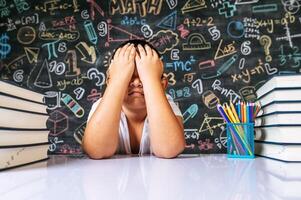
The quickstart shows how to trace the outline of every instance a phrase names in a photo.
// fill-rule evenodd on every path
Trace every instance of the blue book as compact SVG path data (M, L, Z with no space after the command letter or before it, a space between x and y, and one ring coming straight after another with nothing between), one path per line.
M289 101L293 102L300 101L301 97L301 87L299 88L276 88L270 91L262 96L258 97L257 101L259 101L261 106L265 106L275 101L284 101L289 102Z
M26 129L47 129L46 123L49 116L45 114L22 110L9 108L0 106L0 128L5 128Z
M289 126L289 125L284 126L280 126L274 125L276 126L263 126L257 127L253 130L255 130L255 141L261 141L274 143L285 144L300 144L301 146L301 125L298 126L294 125Z
M278 89L282 89L282 90L294 88L299 89L301 89L301 74L293 74L287 75L276 75L271 78L266 82L259 88L257 89L256 93L258 98L260 98L268 93L273 90Z
M297 101L273 101L261 107L261 109L257 116L261 116L261 115L273 113L278 112L287 112L285 111L291 112L298 111L296 112L301 112L301 99Z
M277 160L288 162L301 162L301 145L299 144L283 144L275 143L263 142L255 141L255 153L256 155L265 157Z
M273 112L268 114L264 114L259 116L255 119L255 127L263 126L267 126L288 125L301 125L301 112L299 111L285 111L283 112Z
M0 80L0 92L4 94L9 95L23 99L30 101L36 102L37 103L44 104L44 95L39 93L22 87L12 83L5 81Z
M0 171L3 170L14 168L16 167L34 163L44 160L48 158L47 152L49 147L49 143L41 143L43 144L29 145L22 146L8 147L0 147Z
M10 128L11 129L5 128L0 128L0 148L5 147L19 146L26 145L38 144L42 143L46 143L48 142L48 138L49 130L45 129L33 129L29 130Z
M45 104L39 103L26 99L25 99L0 92L0 105L1 107L5 107L15 109L26 111L29 111L38 113L47 114L47 107Z

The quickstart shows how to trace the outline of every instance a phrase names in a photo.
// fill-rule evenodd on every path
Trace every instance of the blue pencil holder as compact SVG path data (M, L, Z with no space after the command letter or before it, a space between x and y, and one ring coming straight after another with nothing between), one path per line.
M254 153L254 123L227 123L227 157L230 158L255 158Z

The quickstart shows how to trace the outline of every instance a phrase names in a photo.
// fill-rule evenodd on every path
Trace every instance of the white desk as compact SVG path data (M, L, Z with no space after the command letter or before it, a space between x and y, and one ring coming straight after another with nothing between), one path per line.
M103 160L91 160L87 158L74 158L62 156L51 156L48 161L6 171L0 173L0 200L7 200L41 200L53 200L57 199L74 200L96 199L101 200L113 199L130 200L190 200L194 199L205 200L246 200L301 199L301 164L287 164L269 159L259 158L252 160L228 160L225 155L202 155L200 156L187 156L174 159L161 159L153 157L119 157Z

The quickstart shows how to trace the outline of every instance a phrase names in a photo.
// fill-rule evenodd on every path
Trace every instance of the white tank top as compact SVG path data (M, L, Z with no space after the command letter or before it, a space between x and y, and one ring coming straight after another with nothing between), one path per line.
M121 115L119 127L119 140L118 149L116 153L119 154L132 154L131 149L130 142L130 138L128 126L126 116L122 111ZM150 147L149 130L149 125L147 117L146 117L143 128L142 133L142 135L140 143L139 155L152 154L151 145ZM174 102L171 96L167 94L166 95L167 99L175 115L178 116L183 117L181 112L177 105ZM89 120L95 111L101 100L101 98L98 100L93 104L89 114L87 122Z

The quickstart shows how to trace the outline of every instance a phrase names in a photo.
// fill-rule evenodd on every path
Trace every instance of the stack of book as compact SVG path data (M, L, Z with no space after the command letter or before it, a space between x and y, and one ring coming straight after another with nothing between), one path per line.
M278 160L290 162L301 162L301 84L301 74L296 74L294 75L278 75L273 77L260 87L257 91L257 97L262 109L259 113L255 121L255 153L258 155L271 158Z
M46 126L46 122L48 118L47 107L44 103L44 99L42 94L2 81L0 81L0 170L2 170L33 163L47 159L48 141L48 131Z

